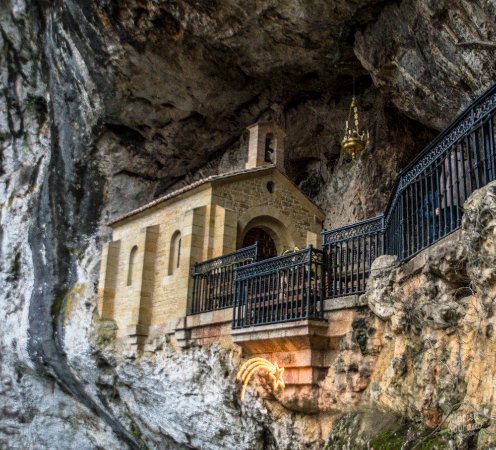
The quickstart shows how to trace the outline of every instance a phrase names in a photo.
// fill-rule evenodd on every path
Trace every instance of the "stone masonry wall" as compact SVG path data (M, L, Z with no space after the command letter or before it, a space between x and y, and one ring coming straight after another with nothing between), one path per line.
M210 203L211 191L208 187L171 204L163 204L145 211L115 226L113 233L113 242L120 241L120 248L117 269L115 296L112 319L116 321L120 335L127 332L129 326L137 325L135 308L148 300L150 309L147 325L159 324L167 322L172 322L185 315L187 294L189 289L190 273L191 264L196 260L202 260L205 229L206 206ZM157 227L156 253L153 262L148 260L148 265L144 266L146 249L144 238L149 227ZM174 259L170 257L171 241L173 234L178 230L181 234L181 255L179 267L169 267ZM133 285L127 286L130 251L136 244L138 248L134 263ZM151 281L153 285L144 293L141 284L144 279ZM103 283L104 277L99 282Z
M265 224L269 227L281 226L279 230L287 236L279 236L283 242L278 249L279 254L284 250L291 249L295 246L302 248L309 244L318 245L324 216L285 176L273 171L271 174L255 178L247 177L232 184L225 184L216 188L214 192L214 202L228 209L236 211L238 216L238 246L243 234L251 220L266 216L277 220L270 220ZM266 186L268 182L273 182L273 193L269 192Z

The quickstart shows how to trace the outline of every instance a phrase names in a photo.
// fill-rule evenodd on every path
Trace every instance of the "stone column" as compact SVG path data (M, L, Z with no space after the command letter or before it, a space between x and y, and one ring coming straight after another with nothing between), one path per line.
M114 315L114 309L115 295L117 284L117 278L120 247L121 241L114 241L104 245L102 252L102 256L100 268L100 273L98 291L98 312L101 319L113 319Z
M248 169L257 167L263 163L263 158L260 162L259 149L261 144L260 139L259 127L255 124L250 127L248 127L249 133L248 153L247 157L246 168Z
M213 246L212 257L218 257L236 250L237 217L236 213L234 211L228 210L218 205L214 205L215 211L215 221L212 248Z
M137 239L138 250L134 264L133 283L130 287L132 290L129 299L130 305L130 321L126 331L129 338L129 343L133 345L141 345L145 340L148 334L148 330L151 320L151 309L153 294L155 271L155 265L159 227L156 225L141 229Z
M195 262L200 262L204 260L204 256L207 252L209 226L210 206L202 206L188 211L184 216L184 221L187 225L184 232L184 250L183 254L184 258L184 272L182 272L183 282L183 291L184 303L181 309L181 314L186 317L190 303L193 284L193 280L191 274Z

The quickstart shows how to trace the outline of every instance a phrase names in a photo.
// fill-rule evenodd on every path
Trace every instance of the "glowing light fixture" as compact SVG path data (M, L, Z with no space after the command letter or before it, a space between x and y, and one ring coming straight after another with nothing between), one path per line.
M241 394L241 400L244 401L244 399L246 388L251 379L257 372L262 370L266 372L264 375L269 382L272 382L272 386L275 393L279 388L284 389L285 387L285 383L283 379L284 368L280 368L277 363L273 363L264 358L259 357L255 357L248 360L242 365L237 374L236 379L243 381L243 388Z

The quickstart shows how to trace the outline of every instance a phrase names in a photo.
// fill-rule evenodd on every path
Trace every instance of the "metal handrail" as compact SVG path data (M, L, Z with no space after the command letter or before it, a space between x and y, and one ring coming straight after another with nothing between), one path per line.
M322 251L309 246L308 248L241 267L236 270L236 291L235 304L233 310L233 328L241 328L306 319L323 319L324 279L324 255Z
M326 243L338 241L349 237L372 233L383 229L383 225L384 215L378 215L378 216L366 219L334 229L329 230L325 230L322 232L323 238L323 242Z
M410 172L427 157L437 150L440 152L433 155L435 159L439 158L442 154L448 151L449 147L447 139L456 137L456 141L461 138L474 127L476 123L480 122L483 118L488 116L496 110L496 83L474 100L441 132L411 161L400 172L398 176L393 190L388 203L386 207L384 215L386 219L385 222L389 222L392 205L397 198L402 189L401 183ZM476 114L475 111L479 107L481 108ZM453 132L457 136L450 136ZM457 127L463 128L457 131ZM428 166L421 169L426 170ZM464 133L460 137L460 133Z
M288 268L310 261L312 258L323 254L322 250L313 248L312 245L304 249L295 251L278 256L252 263L235 269L236 275L236 280L240 280L261 275L279 270L279 269Z
M406 172L413 166L434 147L450 133L463 119L472 114L474 109L482 103L494 96L496 93L496 84L489 88L476 98L441 132L411 161L401 170L398 178ZM494 105L490 108L494 110ZM494 102L493 98L490 102Z
M229 265L237 262L241 259L246 256L248 259L252 258L256 261L258 250L258 242L250 246L242 248L218 257L213 258L200 262L194 263L193 270L193 275L204 273L215 268Z
M245 265L257 260L258 248L258 243L252 245L209 260L194 264L192 273L193 279L193 286L189 311L189 315L232 307L234 302L235 290L235 268Z

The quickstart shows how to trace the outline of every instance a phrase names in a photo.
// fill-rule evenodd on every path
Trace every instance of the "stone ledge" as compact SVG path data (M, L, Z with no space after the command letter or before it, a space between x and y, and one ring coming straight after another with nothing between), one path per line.
M301 320L296 320L284 322L241 328L232 330L232 335L257 334L271 333L275 332L284 334L286 330L296 330L294 329L306 330L310 327L321 327L322 329L327 328L328 324L327 321L314 320L310 319L305 319Z
M349 309L362 306L367 306L367 301L363 299L362 295L349 295L340 297L326 299L324 302L324 313L331 311L333 311L345 309Z
M420 273L428 262L431 255L438 251L439 247L455 242L460 239L462 230L459 229L447 235L438 241L425 248L410 258L398 264L398 267L402 267L402 275L395 281L401 282Z
M232 307L219 310L212 311L186 316L179 321L178 325L175 329L174 334L179 347L183 348L187 347L193 343L197 343L206 344L225 337L230 337L231 326L232 322Z
M231 330L233 342L239 345L246 351L251 354L270 353L281 351L292 351L313 348L327 348L329 343L329 338L327 335L328 325L328 321L306 320L295 321Z
M189 329L199 327L213 325L224 324L232 321L233 311L233 307L222 309L186 316L185 321L185 328Z

